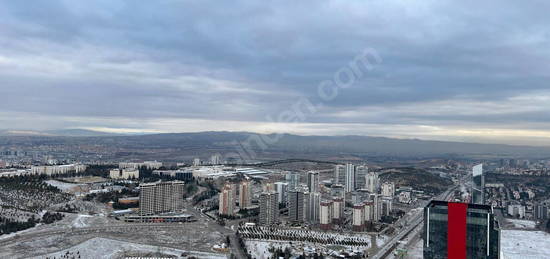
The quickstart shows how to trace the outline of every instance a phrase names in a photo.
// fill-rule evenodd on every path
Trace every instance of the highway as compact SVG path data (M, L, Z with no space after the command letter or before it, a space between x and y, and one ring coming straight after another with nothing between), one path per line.
M378 251L372 258L384 258L388 256L397 246L398 242L406 238L413 231L423 227L423 210L420 210L414 215L407 225L407 227L403 229L395 236L380 249ZM462 179L459 185L453 186L444 192L434 198L434 200L447 200L451 198L455 190L460 187L460 184L462 184ZM430 201L426 201L420 208L424 208ZM395 224L400 223L400 220ZM405 218L401 219L405 221Z

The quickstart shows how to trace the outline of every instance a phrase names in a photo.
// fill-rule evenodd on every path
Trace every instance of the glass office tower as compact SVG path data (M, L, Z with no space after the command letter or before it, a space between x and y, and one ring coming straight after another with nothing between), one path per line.
M485 183L485 178L483 170L483 164L479 164L479 165L474 166L472 172L472 203L477 204L485 204L485 195L484 191Z
M432 201L424 210L424 247L423 254L425 259L431 259L448 258L452 259L477 258L499 258L500 248L500 231L498 222L495 219L490 206L475 204L456 203L441 201Z

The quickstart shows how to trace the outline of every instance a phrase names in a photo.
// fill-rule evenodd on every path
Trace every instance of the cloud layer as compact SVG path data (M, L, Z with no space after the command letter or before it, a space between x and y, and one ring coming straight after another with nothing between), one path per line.
M32 2L8 1L0 2L0 97L0 129L33 129L86 128L160 132L177 132L211 130L285 131L303 134L352 134L550 145L550 89L548 85L550 58L548 2L540 1L527 5L514 1L178 1L58 1L45 0ZM321 101L316 90L320 82L331 78L365 48L374 48L383 60L351 87L340 90L337 97L330 101ZM266 117L275 117L302 98L323 105L300 123L270 123Z

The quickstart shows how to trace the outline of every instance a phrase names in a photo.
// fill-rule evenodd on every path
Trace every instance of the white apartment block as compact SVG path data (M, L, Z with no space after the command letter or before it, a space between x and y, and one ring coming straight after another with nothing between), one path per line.
M40 175L41 174L50 175L54 175L72 173L80 173L85 171L87 167L86 165L78 164L70 164L69 165L65 165L43 166L32 166L31 169L31 173L34 174Z
M184 182L180 181L160 182L161 181L153 183L146 183L140 184L140 215L157 215L163 213L179 212L183 210Z
M381 187L381 195L385 197L388 197L393 198L395 194L395 184L391 182L386 182L388 183L383 183Z
M134 169L138 169L144 167L150 170L158 169L162 167L163 166L162 162L152 161L146 161L141 163L127 162L123 162L119 163L119 168L122 169L130 169L128 168Z
M111 169L110 172L109 177L112 179L138 179L139 177L139 170L137 169Z

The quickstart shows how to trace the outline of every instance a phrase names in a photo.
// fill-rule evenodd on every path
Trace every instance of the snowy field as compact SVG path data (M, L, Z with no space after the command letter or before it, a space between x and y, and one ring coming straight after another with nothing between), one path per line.
M274 249L272 250L280 249L284 251L286 248L290 248L291 252L294 254L301 254L307 251L313 253L320 253L329 254L337 252L332 250L335 247L349 251L364 251L368 248L364 247L343 246L333 245L322 245L310 242L302 242L278 241L256 240L245 240L245 245L247 249L253 258L260 259L268 259L272 258L273 254L269 250Z
M36 259L48 257L51 258L56 257L58 258L67 253L75 254L78 250L82 259L116 258L122 256L122 253L127 252L138 252L149 253L160 252L163 254L176 256L181 259L182 253L186 253L190 256L194 256L199 258L218 259L226 258L226 256L220 254L200 252L194 252L170 248L159 247L155 246L138 244L116 240L103 238L94 238L75 246L58 252L36 257Z
M545 259L550 257L550 234L544 232L538 231L505 230L502 230L501 237L502 238L501 247L505 259L523 259L527 258L532 259Z
M68 192L74 188L79 186L80 185L69 183L63 182L55 180L49 180L44 182L59 189L64 192Z
M72 226L76 228L81 228L88 227L88 220L93 217L89 215L78 215L77 218L74 219Z
M284 249L291 246L289 242L284 242L260 241L248 240L244 242L247 249L250 253L252 257L252 258L261 259L268 259L272 257L272 255L269 251L270 248L276 248L274 249L281 248L284 252Z
M536 227L536 222L527 220L511 219L506 219L506 221L513 224L515 228L526 229L535 229Z

